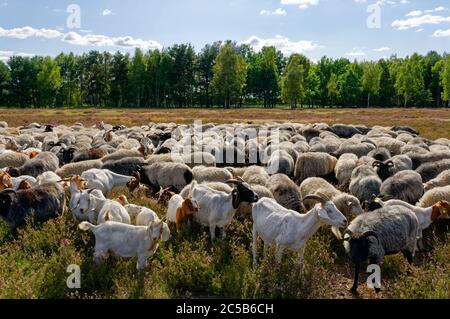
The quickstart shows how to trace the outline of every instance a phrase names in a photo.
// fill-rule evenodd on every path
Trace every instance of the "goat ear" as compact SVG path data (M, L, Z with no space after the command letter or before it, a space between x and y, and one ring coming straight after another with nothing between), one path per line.
M150 222L149 223L147 229L147 234L148 238L150 238L151 240L153 231L153 226L154 222L152 221Z
M320 207L319 209L318 216L322 219L328 220L330 219L328 215L328 213L324 208Z
M162 230L162 240L164 241L168 241L170 238L170 230L167 224L165 223L163 223Z

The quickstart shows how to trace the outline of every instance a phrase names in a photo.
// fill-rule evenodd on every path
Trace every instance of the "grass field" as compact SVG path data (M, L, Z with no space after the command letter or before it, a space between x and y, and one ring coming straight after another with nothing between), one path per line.
M383 291L378 295L364 286L365 276L362 272L359 296L353 296L348 290L352 283L353 269L346 257L341 242L334 238L329 229L323 227L307 244L305 255L305 268L302 274L296 265L296 256L288 252L280 265L275 264L273 250L263 259L261 244L259 267L254 271L251 265L251 220L234 220L229 229L227 239L219 239L212 245L209 240L209 231L198 226L180 233L173 232L171 240L161 245L154 257L149 259L149 266L145 273L137 274L135 270L136 260L110 257L100 266L94 265L92 258L94 242L92 234L80 232L68 211L58 219L41 225L30 225L19 230L17 234L11 234L5 224L0 223L0 298L188 298L211 297L260 298L450 298L450 237L434 241L434 251L418 254L411 271L401 254L387 257L381 264ZM34 122L69 124L79 121L89 125L103 120L108 123L120 124L141 124L150 121L190 122L196 118L207 122L272 121L322 122L333 123L360 123L368 125L411 125L428 138L450 137L450 110L413 109L327 110L277 110L247 109L226 111L189 109L177 110L96 110L90 109L34 110L2 109L0 119L8 121L11 126ZM66 285L66 266L77 263L81 268L81 289L75 290L68 289ZM166 208L158 205L153 199L141 198L130 202L151 207L162 217Z
M227 123L250 121L255 123L266 122L282 122L291 121L303 123L325 122L330 124L339 123L348 124L383 125L387 126L400 125L408 125L414 127L425 137L434 139L442 137L450 138L450 109L432 109L398 108L384 109L380 108L360 109L298 109L300 110L249 108L224 110L220 109L200 109L196 108L176 109L39 109L8 109L2 108L0 119L8 122L10 126L18 126L33 122L64 124L72 124L79 121L87 125L97 124L102 120L109 124L140 125L149 122L165 122L190 123L198 119L204 122Z

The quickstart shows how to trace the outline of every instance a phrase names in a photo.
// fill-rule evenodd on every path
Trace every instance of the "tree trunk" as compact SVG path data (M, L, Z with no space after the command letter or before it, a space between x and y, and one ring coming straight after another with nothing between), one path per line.
M367 108L370 108L370 93L368 93L367 104Z

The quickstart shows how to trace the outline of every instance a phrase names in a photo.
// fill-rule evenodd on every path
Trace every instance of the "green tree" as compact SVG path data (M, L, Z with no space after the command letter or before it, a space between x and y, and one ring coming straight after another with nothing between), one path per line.
M409 101L413 105L428 103L431 99L431 93L425 89L423 77L420 66L420 57L416 54L414 54L410 57L405 59L401 65L398 70L396 81L396 86L397 94L403 98L403 106L406 107Z
M130 64L129 71L130 91L131 95L131 99L136 107L141 107L143 98L145 93L146 81L146 63L144 55L141 49L136 49L133 57Z
M370 107L370 100L371 96L375 96L379 94L382 72L382 70L377 63L373 62L365 63L363 67L362 86L363 91L367 93L367 107Z
M211 84L214 75L213 68L220 50L221 42L216 42L212 44L213 45L208 44L203 48L197 59L197 63L198 89L200 91L199 98L199 104L204 105L209 108L213 103L211 91L212 91Z
M443 89L442 96L442 100L446 102L448 107L450 99L450 55L447 55L443 61L443 65L442 69L440 73L441 84Z
M55 105L56 97L58 91L62 83L60 69L59 65L50 57L47 57L40 61L38 68L39 70L37 76L37 86L39 94L39 100L38 105L41 106L52 107Z
M246 83L247 69L246 71L247 66L244 57L237 54L235 47L231 42L227 42L221 49L217 57L216 63L213 68L214 73L212 81L212 89L223 103L224 108L229 108L233 102L237 102L240 98Z
M318 74L317 67L316 65L312 65L309 71L308 78L307 77L306 95L306 99L308 102L308 106L310 107L314 107L316 102L320 97L320 78Z
M285 102L290 104L291 108L293 109L297 108L298 103L302 103L305 96L305 72L304 67L302 64L302 59L301 55L297 54L293 54L289 59L284 74L282 81L282 97Z
M110 104L116 107L121 107L125 106L127 99L127 94L129 81L128 77L129 73L129 63L130 63L128 54L123 54L119 51L112 56L111 77Z
M10 73L8 68L4 62L0 60L0 106L4 106L7 105L8 101L8 86L10 79Z
M355 63L348 65L344 74L340 78L338 82L339 89L339 94L341 103L346 106L358 106L360 100L361 94L361 78L359 70L359 66L356 61Z
M9 92L10 104L14 106L27 107L32 107L37 106L37 85L38 63L41 58L35 57L31 58L18 56L13 56L8 61L10 72Z
M334 73L332 73L328 82L327 87L328 97L330 101L330 106L334 106L335 104L336 98L338 97L339 93L338 80L338 76Z
M76 56L73 53L67 54L62 53L56 57L55 61L58 65L60 69L61 81L61 85L57 97L56 104L66 107L75 106L79 106L81 103L81 79L82 69L80 63L80 58Z

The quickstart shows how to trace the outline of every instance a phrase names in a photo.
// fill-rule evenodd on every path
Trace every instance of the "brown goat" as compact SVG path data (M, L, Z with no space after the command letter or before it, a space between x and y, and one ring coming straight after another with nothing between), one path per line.
M24 180L22 181L21 181L19 185L17 190L25 190L30 189L32 188L30 184L29 185L28 181Z
M198 212L198 205L194 204L194 202L189 198L184 200L181 206L177 208L176 213L176 226L177 230L180 230L188 221L190 216L192 216L194 212Z
M12 179L10 175L6 172L0 172L0 190L8 189L13 187L12 183Z

